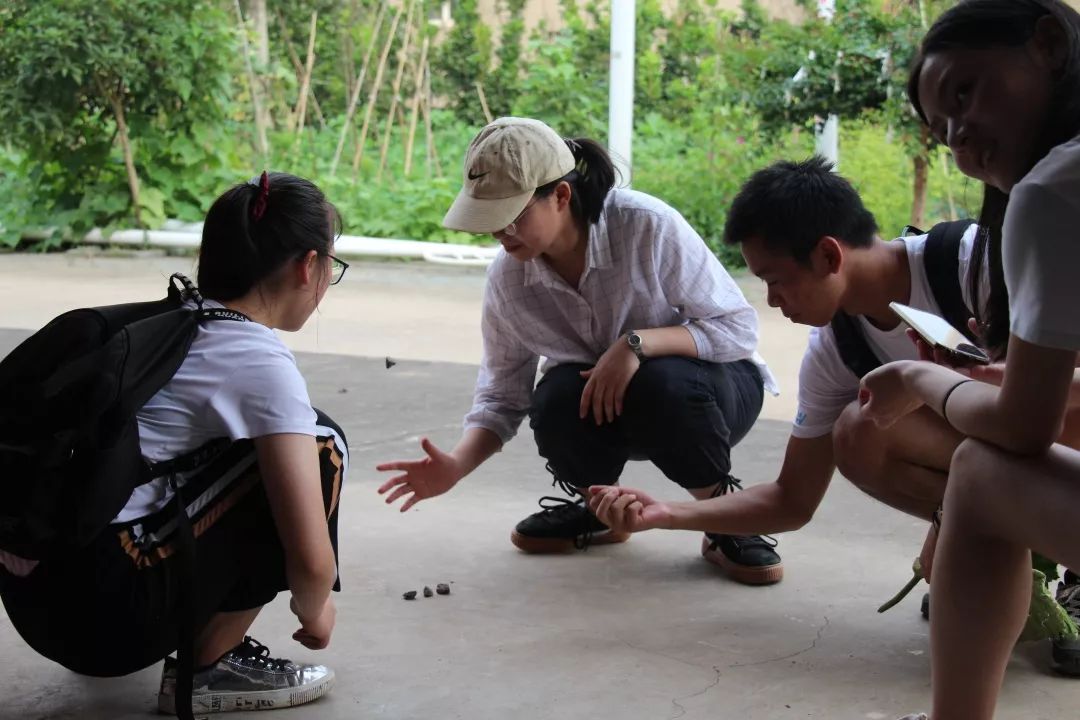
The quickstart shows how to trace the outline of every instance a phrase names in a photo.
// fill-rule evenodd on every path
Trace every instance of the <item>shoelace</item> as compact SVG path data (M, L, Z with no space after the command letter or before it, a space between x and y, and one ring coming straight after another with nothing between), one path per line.
M269 648L249 636L245 636L244 641L229 653L242 665L262 669L267 669L280 672L287 671L292 663L289 659L271 658Z
M738 548L768 547L773 548L777 547L778 541L770 535L725 535ZM734 476L729 475L719 482L711 495L712 499L742 489L742 481ZM719 546L719 534L707 533L711 541L710 551L716 551Z
M553 476L552 487L557 487L569 496L569 499L551 496L542 496L538 503L544 511L547 518L553 522L572 513L578 514L581 519L581 526L579 532L574 535L574 547L579 550L586 550L591 542L593 531L591 526L589 510L584 506L585 496L574 486L558 477L549 461L544 467Z

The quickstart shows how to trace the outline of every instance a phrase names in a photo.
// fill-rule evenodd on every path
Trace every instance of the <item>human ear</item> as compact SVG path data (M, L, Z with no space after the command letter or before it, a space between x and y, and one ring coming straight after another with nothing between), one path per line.
M824 274L835 274L840 271L844 260L844 249L840 241L831 236L822 236L811 255L813 267L821 269Z
M556 199L556 207L561 210L566 207L569 207L573 192L571 185L565 181L561 181L556 186L553 193Z
M319 278L319 266L321 258L315 250L309 250L305 255L296 262L296 279L300 287L305 287L315 281Z
M1033 53L1035 61L1057 77L1064 71L1069 53L1069 45L1067 36L1059 21L1053 17L1048 15L1039 19L1036 23L1035 30L1029 42L1029 47Z

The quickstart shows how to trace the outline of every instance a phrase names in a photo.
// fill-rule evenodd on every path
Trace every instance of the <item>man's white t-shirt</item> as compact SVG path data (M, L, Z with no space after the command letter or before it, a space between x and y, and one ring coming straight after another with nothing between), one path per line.
M808 347L804 354L799 375L798 408L792 431L793 436L807 439L828 435L845 408L858 397L860 380L842 361L831 325L810 330ZM917 359L917 351L905 331L907 326L902 323L892 330L885 331L873 326L864 316L858 316L856 320L868 344L878 358L884 361ZM937 314L941 314L925 271L924 252L928 235L923 235L896 239L906 245L911 279L911 294L907 305ZM973 224L963 235L958 254L959 264L959 281L966 305L972 306L969 295L968 274L977 228ZM981 294L989 291L985 280L980 287Z
M1004 273L1010 299L1011 333L1024 341L1041 346L1080 351L1080 137L1054 147L1012 190L1003 226L1002 247Z
M203 324L197 332L187 357L174 376L137 414L140 442L144 458L151 462L169 460L223 436L235 440L284 433L316 436L316 415L311 406L306 384L291 353L271 329L259 323L214 319ZM173 494L166 478L159 478L136 489L123 509L113 522L131 522L161 510L167 505ZM206 307L222 307L219 303L207 300Z

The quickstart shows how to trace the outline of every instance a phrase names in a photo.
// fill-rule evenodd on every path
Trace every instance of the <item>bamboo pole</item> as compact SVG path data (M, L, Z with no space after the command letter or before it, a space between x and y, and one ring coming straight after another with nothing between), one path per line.
M437 178L441 178L443 175L441 164L438 155L432 129L431 107L432 101L431 80L430 63L426 63L424 68L425 76L424 80L425 86L425 99L423 108L427 138L428 170L429 177L433 166Z
M297 135L301 134L305 124L308 92L315 58L314 52L317 27L317 10L312 13L304 76L300 89L298 107L296 111L297 122L296 129Z
M359 140L357 144L352 164L354 179L358 171L361 163L367 135L375 105L382 82L389 53L395 39L396 33L404 8L399 6L395 13L390 30L383 48L367 102Z
M486 96L481 82L477 80L474 84L481 104L482 110L486 120L486 123L491 123L493 119L486 100Z
M262 109L261 92L251 61L249 44L247 37L247 28L240 5L239 0L234 0L234 5L241 31L242 50L251 93L255 117L257 150L260 156L260 162L265 164L269 155L269 145L267 137L267 130Z
M414 142L422 94L424 90L424 69L426 65L429 45L429 37L424 37L419 61L417 65L414 83L414 92L412 102L407 141L405 150L404 169L404 174L407 178L411 173Z
M383 0L378 11L372 35L362 63L360 71L347 106L346 114L330 169L330 175L335 176L339 164L346 140L353 126L352 122L371 56L379 35L387 6L387 1Z
M381 182L382 175L385 169L393 127L395 115L398 108L400 96L400 90L408 53L410 48L413 31L412 17L415 6L415 0L408 0L408 9L406 15L405 34L400 52L398 66L392 86L392 94L390 107L387 116L382 144L380 152L380 161L376 176L376 181Z
M277 16L285 43L284 43L298 83L302 83L304 72L304 67L292 46L291 36L283 15L278 9ZM313 88L309 86L309 95L311 104L322 129L325 129L326 125L325 117Z

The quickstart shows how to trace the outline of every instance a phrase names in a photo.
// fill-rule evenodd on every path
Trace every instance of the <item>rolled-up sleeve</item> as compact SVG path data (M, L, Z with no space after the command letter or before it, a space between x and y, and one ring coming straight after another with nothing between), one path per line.
M490 278L484 294L481 326L483 342L483 352L471 409L464 418L464 429L480 427L495 433L504 444L513 438L530 406L539 357L523 345L514 331L498 311L500 304L497 291Z
M756 311L747 301L733 279L697 233L680 214L674 213L666 217L656 216L656 244L653 250L659 255L657 264L664 293L668 301L686 319L686 326L695 341L699 358L712 362L728 362L752 358L758 346L758 320Z

